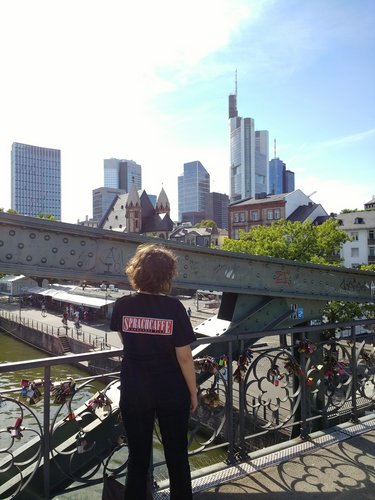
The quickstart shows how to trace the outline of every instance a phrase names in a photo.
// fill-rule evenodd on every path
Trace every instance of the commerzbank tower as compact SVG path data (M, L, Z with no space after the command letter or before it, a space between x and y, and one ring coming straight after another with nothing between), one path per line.
M237 81L235 94L229 95L229 116L230 138L230 202L237 202L245 199L265 196L268 191L269 138L268 130L255 131L254 119L249 117L245 118L238 116L237 103Z

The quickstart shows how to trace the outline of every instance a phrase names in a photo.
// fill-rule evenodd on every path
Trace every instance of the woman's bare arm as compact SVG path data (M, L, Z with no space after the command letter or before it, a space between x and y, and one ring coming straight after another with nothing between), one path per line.
M176 347L176 356L189 391L191 400L191 412L197 411L198 403L197 397L196 378L194 364L190 344L182 347Z

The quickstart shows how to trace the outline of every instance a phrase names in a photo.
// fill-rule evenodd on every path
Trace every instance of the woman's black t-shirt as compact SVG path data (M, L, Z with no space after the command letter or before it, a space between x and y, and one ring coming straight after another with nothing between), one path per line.
M124 346L124 351L122 367L122 399L129 405L138 406L134 398L142 398L142 405L169 404L181 395L185 401L188 394L186 384L176 357L175 348L188 345L195 341L195 336L190 321L183 305L177 298L161 295L155 295L139 293L119 298L114 305L110 326L111 330L121 332Z

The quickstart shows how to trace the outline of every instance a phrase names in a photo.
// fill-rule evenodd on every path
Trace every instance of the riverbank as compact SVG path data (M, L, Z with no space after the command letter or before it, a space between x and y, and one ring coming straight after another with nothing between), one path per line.
M42 332L53 332L58 336L66 334L80 342L87 345L89 349L122 349L122 343L118 333L109 330L109 319L101 318L91 321L81 321L81 328L77 331L74 324L74 321L68 320L66 329L62 322L62 316L53 311L46 310L46 315L42 314L41 310L32 306L22 307L16 302L9 303L6 296L0 298L0 312L5 311L9 312L17 323L21 322L29 325L33 324L36 329ZM206 307L207 301L201 301L188 297L179 297L187 311L190 307L191 313L190 318L193 328L217 313L217 308L210 308Z

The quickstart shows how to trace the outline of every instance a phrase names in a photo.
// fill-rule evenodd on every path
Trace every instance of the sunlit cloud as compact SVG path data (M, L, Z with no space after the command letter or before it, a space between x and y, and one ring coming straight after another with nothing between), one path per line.
M356 143L364 141L374 137L375 135L375 128L373 128L368 130L360 132L346 136L326 141L321 143L322 146L334 146L339 145Z

